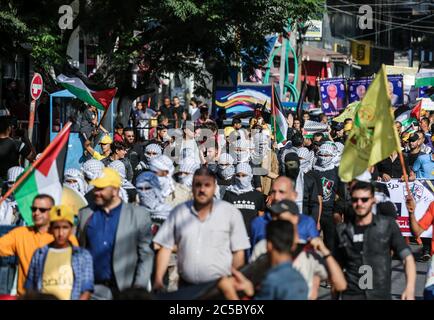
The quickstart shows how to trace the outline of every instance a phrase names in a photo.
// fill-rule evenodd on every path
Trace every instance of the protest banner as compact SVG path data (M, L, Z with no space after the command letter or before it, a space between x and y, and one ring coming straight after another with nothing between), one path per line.
M396 205L398 216L397 221L403 236L412 236L410 229L409 217L405 202L405 198L407 194L405 183L400 181L397 179L393 179L387 183L391 201ZM417 220L420 220L426 211L431 202L434 201L434 180L428 180L418 179L408 184L416 202L416 207L415 216ZM432 238L432 226L428 230L422 233L421 237L428 238Z

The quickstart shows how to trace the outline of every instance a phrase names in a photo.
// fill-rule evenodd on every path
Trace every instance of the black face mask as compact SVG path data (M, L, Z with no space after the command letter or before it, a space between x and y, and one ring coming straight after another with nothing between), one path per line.
M285 175L289 178L296 182L297 178L299 174L300 170L299 166L294 163L294 161L288 161L286 162L285 163Z

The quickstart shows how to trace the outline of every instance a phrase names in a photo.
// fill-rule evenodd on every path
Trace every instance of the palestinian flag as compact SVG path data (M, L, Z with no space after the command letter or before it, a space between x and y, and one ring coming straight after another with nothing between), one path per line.
M410 114L411 116L411 117L415 118L419 121L421 117L422 104L422 100L420 100L412 110Z
M14 195L20 213L27 225L33 225L31 207L34 197L40 194L47 194L53 197L56 204L60 204L62 193L62 185L60 181L61 177L63 177L63 173L66 155L71 126L71 122L68 122L42 154L42 156L27 168L22 175L31 170L31 173L21 182L19 177L16 183L20 183L16 188Z
M279 144L287 140L288 124L284 115L282 107L279 99L276 95L276 91L273 85L272 90L273 99L272 106L272 112L270 120L271 127L276 139L276 143Z
M397 121L401 123L404 132L408 131L411 127L412 122L413 123L417 124L420 119L421 109L422 103L420 100L417 104L410 109L410 108L404 105L395 110L394 113L395 117L395 121Z
M72 75L66 75L62 73L57 78L57 82L61 84L65 88L79 99L105 112L109 107L117 91L117 88L109 88L107 89L98 87L90 82L83 76L79 76L78 74Z
M417 88L427 86L434 86L434 71L430 72L417 73L415 79L415 87Z

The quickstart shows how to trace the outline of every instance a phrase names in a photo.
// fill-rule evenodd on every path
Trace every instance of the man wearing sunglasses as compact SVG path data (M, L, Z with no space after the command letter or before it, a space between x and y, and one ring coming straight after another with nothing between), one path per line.
M24 226L15 228L5 235L0 238L0 256L17 256L19 261L18 266L18 282L17 291L19 295L23 295L25 292L24 285L28 272L31 260L33 255L36 250L49 244L54 240L53 234L47 233L50 225L50 217L49 213L54 204L54 200L51 196L44 194L40 194L35 197L31 206L32 212L33 226ZM70 241L73 246L79 246L75 236L71 236Z
M345 276L348 284L347 289L341 297L345 300L369 300L374 299L391 300L391 275L392 251L399 256L404 265L406 276L406 287L400 298L404 300L414 300L414 296L416 277L416 268L415 261L410 249L402 236L396 221L392 218L381 215L374 215L372 209L375 202L375 196L373 184L360 181L355 183L351 190L351 202L355 213L354 218L337 226L337 249L335 253L337 259L345 270Z

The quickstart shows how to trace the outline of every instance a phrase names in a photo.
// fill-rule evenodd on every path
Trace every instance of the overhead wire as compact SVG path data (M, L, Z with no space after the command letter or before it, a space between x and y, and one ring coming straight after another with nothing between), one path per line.
M381 30L368 34L364 34L355 38L355 39L360 38L385 32L396 29L402 29L410 31L414 31L431 34L434 34L434 27L418 26L413 26L414 23L433 17L434 13L427 16L417 19L405 24L396 23L379 19L373 18L373 21L376 21L384 25L391 26L393 27L387 29ZM350 12L330 7L333 11L338 12L353 16L358 16L358 15ZM429 30L433 30L433 32L427 31ZM427 28L428 30L423 29Z

